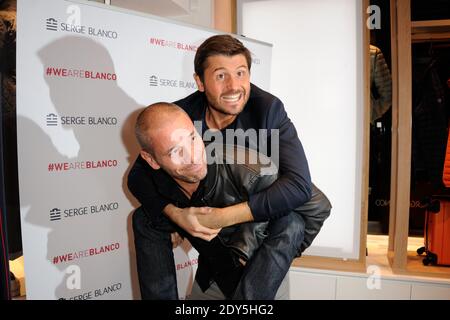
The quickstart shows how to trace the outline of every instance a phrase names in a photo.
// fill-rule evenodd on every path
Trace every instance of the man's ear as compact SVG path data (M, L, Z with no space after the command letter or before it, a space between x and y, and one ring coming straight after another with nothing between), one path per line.
M193 76L196 83L199 91L204 93L205 89L204 85L202 81L198 75L194 73L194 75Z
M141 150L140 153L141 157L155 170L161 169L158 163L156 161L152 156L151 154L144 150Z

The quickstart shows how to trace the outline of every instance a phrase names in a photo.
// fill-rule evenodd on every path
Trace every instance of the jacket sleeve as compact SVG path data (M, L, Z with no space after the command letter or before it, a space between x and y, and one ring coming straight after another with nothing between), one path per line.
M139 155L128 175L128 180L127 182L128 188L136 199L140 202L151 221L156 226L167 225L168 219L163 213L163 209L170 203L167 199L163 197L157 192L151 177L152 171L153 170Z
M299 254L309 247L321 229L324 222L329 216L332 207L330 202L323 192L317 188L314 184L311 184L312 188L311 195L311 199L302 205L292 211L297 214L301 215L305 223L304 238L301 244ZM264 166L259 164L252 166L251 170L246 169L246 166L241 165L239 169L236 168L230 171L240 173L238 182L242 182L245 189L244 193L250 195L261 191L270 188L271 185L277 181L277 170L272 168L269 170L264 170ZM245 237L241 236L244 240L236 242L239 248L246 248L242 251L250 253L246 258L250 256L254 249L259 247L264 237L262 233L257 228L265 230L266 226L256 222L257 227L248 227L256 230L254 232L258 237ZM244 231L248 234L252 234L248 231ZM236 179L236 173L233 178ZM249 240L246 238L252 238Z
M264 221L281 217L307 202L311 197L311 179L307 160L301 143L298 137L295 127L288 117L281 101L276 98L273 102L267 115L267 130L276 129L267 133L271 136L269 140L271 153L271 159L279 166L279 178L267 189L249 196L249 204L255 221Z

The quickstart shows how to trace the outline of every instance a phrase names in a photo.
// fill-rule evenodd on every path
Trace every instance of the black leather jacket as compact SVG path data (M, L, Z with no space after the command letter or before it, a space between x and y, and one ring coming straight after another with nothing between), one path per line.
M216 207L224 207L246 201L249 194L258 192L270 186L278 177L278 169L267 157L253 150L237 146L215 147L215 160L224 162L221 164L208 166L208 170L204 200L208 205ZM256 249L260 246L266 235L267 222L249 222L223 228L218 236L221 241L225 246L229 247L243 259L248 260ZM311 200L293 211L301 215L305 222L305 234L298 256L309 247L320 230L324 222L329 216L331 209L331 205L328 199L318 188L313 185Z

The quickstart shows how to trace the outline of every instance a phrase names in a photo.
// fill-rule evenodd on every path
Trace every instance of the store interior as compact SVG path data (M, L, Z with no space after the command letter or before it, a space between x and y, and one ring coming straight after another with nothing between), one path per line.
M450 112L450 22L450 9L447 1L411 1L411 17L412 25L433 25L429 29L413 30L411 43L412 63L412 117L411 174L408 240L408 269L411 273L430 274L446 277L450 274L449 268L427 256L427 235L430 239L431 220L434 211L438 210L450 197L450 188L445 186L443 182L444 165L448 135L448 123ZM368 262L385 260L386 270L391 269L385 252L388 248L390 215L394 211L390 209L391 177L392 123L392 106L370 124L370 163L367 256ZM391 31L390 0L372 0L371 4L379 6L382 13L382 24L390 27L371 30L371 44L377 46L383 54L387 66L391 71ZM376 85L371 82L371 95L379 96Z

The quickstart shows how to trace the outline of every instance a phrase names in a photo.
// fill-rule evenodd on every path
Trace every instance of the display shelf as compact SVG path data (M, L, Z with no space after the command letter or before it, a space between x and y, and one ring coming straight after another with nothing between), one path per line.
M450 19L447 19L443 20L438 20L416 21L411 21L411 27L412 33L425 32L433 31L437 32L441 32L450 31Z
M450 38L450 18L445 20L438 20L416 21L411 21L411 38L413 43L421 42L436 41L448 41Z
M417 255L416 250L420 245L412 250L408 247L409 243L408 236L410 208L412 123L412 42L450 41L450 20L411 21L411 0L391 0L391 25L392 69L393 88L392 115L392 155L390 223L388 253L390 265L395 272L401 274L415 274L427 277L450 278L450 268L435 266L425 266L421 263L423 258Z

